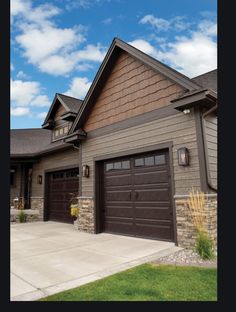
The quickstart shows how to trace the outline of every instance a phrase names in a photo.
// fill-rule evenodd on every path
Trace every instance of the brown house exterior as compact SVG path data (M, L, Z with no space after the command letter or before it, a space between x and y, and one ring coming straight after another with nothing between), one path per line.
M66 116L68 124L68 133L60 141L57 151L40 157L40 161L33 164L31 196L31 206L38 206L44 213L44 220L50 220L54 214L50 212L56 210L53 195L61 186L60 182L54 183L51 172L62 169L79 167L79 184L78 188L80 211L78 222L79 230L94 233L105 232L171 241L183 246L193 245L195 232L191 222L186 201L189 191L192 187L209 194L207 203L208 213L208 227L210 235L216 242L217 170L217 71L213 71L191 79L163 64L115 37L84 100L72 115L72 109L62 105L63 95L53 102L45 121L43 127L50 130L36 130L52 132L52 139L56 130L63 125L61 116ZM179 164L178 151L181 147L189 152L189 164L184 166ZM89 177L81 175L83 166L89 167ZM38 175L42 175L44 182L40 186L35 182ZM43 191L46 184L47 192Z

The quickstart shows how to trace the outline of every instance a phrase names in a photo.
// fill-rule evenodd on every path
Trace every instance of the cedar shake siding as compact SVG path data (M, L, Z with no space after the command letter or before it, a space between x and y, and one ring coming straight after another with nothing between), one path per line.
M62 167L79 167L79 152L77 149L71 148L71 149L63 151L57 152L58 153L48 155L41 158L38 163L34 164L33 168L32 179L32 191L31 196L34 197L44 197L44 192L45 174L44 176L45 171L50 170L55 170L56 171ZM42 174L43 178L42 184L37 184L37 176Z
M217 187L217 116L213 113L211 114L206 116L203 120L203 124L205 136L206 151L206 155L208 164L208 172L211 183L216 189Z
M137 116L150 111L169 105L171 100L183 93L184 89L178 85L166 79L163 75L159 74L151 68L132 57L126 52L121 52L116 61L113 68L96 101L96 104L93 108L84 126L84 130L87 132L122 121L131 117Z
M174 177L173 194L186 194L192 186L200 189L199 162L196 138L196 131L194 114L193 110L188 116L175 110L176 113L174 115L149 122L141 123L137 126L127 128L119 131L109 132L105 135L100 136L89 139L89 133L87 139L82 144L82 165L86 164L90 166L90 178L82 178L82 196L94 197L95 193L94 186L94 158L111 154L121 152L125 155L125 152L133 149L147 147L161 143L172 142L173 146L171 158L173 156L173 173ZM184 146L190 150L190 165L186 167L180 166L178 165L177 154L177 149Z

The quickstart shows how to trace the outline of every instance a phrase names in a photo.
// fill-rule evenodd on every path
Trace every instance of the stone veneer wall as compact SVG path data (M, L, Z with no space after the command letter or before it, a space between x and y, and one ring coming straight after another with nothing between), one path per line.
M94 201L92 197L79 197L78 199L79 211L78 226L78 230L81 231L89 233L95 233L95 228L94 209Z
M31 209L34 210L38 210L39 212L39 216L38 220L41 221L44 219L44 198L42 197L31 197Z
M191 248L195 246L196 230L191 219L187 202L188 195L176 195L175 198L176 213L177 233L177 242L180 247ZM206 218L207 222L205 225L208 231L209 236L214 242L215 248L217 248L217 194L208 194L208 199L206 202L206 208L207 214Z

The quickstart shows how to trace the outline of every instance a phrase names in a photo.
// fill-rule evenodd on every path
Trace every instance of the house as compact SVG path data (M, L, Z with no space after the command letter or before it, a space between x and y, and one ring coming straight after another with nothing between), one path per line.
M21 197L23 193L28 204L31 200L31 209L39 208L44 220L71 221L65 211L68 207L69 194L78 191L80 210L78 225L79 230L92 233L104 232L172 241L181 246L193 245L194 231L186 202L189 190L193 187L209 195L206 204L208 211L208 228L211 236L216 242L217 196L217 69L191 79L142 52L119 39L115 37L108 51L83 102L57 93L43 125L43 129L27 130L12 130L13 139L11 156L15 167L15 182L18 188L21 180ZM23 186L27 172L31 186ZM26 141L20 141L21 132ZM39 183L41 175L42 184Z

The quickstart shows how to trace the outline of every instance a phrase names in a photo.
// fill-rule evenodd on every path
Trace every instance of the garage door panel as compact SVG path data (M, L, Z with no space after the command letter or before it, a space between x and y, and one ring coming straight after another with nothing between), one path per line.
M143 219L143 220L147 219L158 220L169 220L170 218L170 209L167 207L163 208L153 207L141 206L143 207L136 207L135 212L135 216L136 220L139 219Z
M138 236L145 237L156 238L160 237L162 239L167 240L169 241L172 236L172 230L171 226L165 225L148 224L144 223L146 224L137 223L136 226L136 232Z
M135 202L146 201L154 201L156 202L165 200L169 198L169 189L150 189L151 188L147 189L139 190L137 189L135 190L136 194L135 198Z
M131 201L131 191L127 190L122 190L118 191L107 191L105 197L105 201L109 203L109 202L114 201Z
M106 187L122 186L126 186L131 185L132 181L131 179L131 175L129 174L124 174L126 175L112 176L108 176L105 178L104 185Z
M134 231L134 226L130 220L130 222L126 222L121 220L108 220L110 221L106 221L105 226L105 231L113 233L122 234L132 235Z
M167 171L158 171L154 172L138 172L140 173L135 172L134 175L134 185L153 184L165 182L168 183L169 180L168 173Z
M108 207L110 206L106 207L106 217L122 217L133 218L133 211L132 207L126 206L123 207L119 206Z

